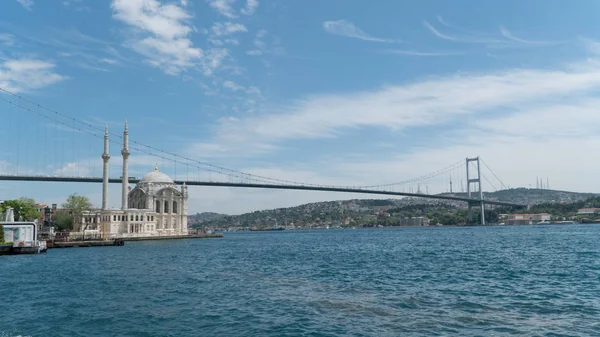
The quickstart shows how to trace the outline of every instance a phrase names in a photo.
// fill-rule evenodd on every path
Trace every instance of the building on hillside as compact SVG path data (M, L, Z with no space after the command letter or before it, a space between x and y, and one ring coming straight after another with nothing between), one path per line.
M430 220L426 217L406 217L399 220L398 223L399 226L429 226L429 224Z
M536 224L542 222L549 222L551 219L551 215L547 213L540 213L536 214L513 214L509 215L504 224L511 225L527 225Z
M83 220L90 225L84 227L90 230L98 230L105 239L132 237L142 237L184 235L188 234L187 222L188 204L188 187L184 184L179 188L169 176L159 171L157 166L152 172L146 173L133 189L129 186L128 171L128 158L130 154L128 146L128 129L126 122L123 137L123 148L121 152L123 160L121 209L108 209L108 162L110 158L109 149L108 129L105 130L103 160L102 209L97 213L85 214Z
M578 210L577 215L582 215L599 214L600 212L600 208L583 208Z

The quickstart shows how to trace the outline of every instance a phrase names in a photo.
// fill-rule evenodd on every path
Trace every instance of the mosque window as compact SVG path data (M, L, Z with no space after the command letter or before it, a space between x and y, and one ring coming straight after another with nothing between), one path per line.
M178 212L177 203L176 201L173 201L173 213L177 213Z
M169 213L169 205L168 201L165 201L164 204L164 210L163 212L165 213Z
M160 213L160 205L159 201L156 201L156 208L155 212L158 213Z

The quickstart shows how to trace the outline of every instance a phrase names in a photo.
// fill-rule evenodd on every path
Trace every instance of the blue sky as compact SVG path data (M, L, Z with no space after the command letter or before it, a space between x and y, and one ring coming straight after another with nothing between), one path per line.
M480 156L511 186L535 186L536 176L549 177L553 188L599 192L600 184L594 181L600 120L598 91L600 84L598 1L569 1L341 1L198 0L194 1L123 0L103 1L79 0L50 1L4 0L0 14L0 86L67 115L75 116L101 128L106 123L112 132L121 133L124 120L128 119L131 139L201 161L251 173L295 181L348 185L374 184L404 180L448 166L468 156ZM40 174L100 175L102 141L0 101L4 122L1 127L8 154L0 169L8 173L21 172ZM234 213L299 204L305 202L356 197L352 195L304 192L206 188L193 188L190 210ZM100 200L100 185L3 183L0 190L6 199L25 194L45 203L62 202L69 193L87 194L97 204ZM151 171L156 163L170 175L193 171L197 177L225 181L229 178L173 163L132 151L132 176ZM120 168L118 144L112 144L111 176L118 177ZM111 186L111 205L119 206L119 186ZM431 184L433 193L445 190L445 181ZM32 105L32 110L49 113ZM35 137L22 137L31 131Z

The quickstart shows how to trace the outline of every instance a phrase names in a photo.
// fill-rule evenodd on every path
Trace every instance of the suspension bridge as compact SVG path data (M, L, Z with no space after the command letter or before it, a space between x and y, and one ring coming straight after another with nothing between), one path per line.
M97 150L102 144L105 130L101 124L92 122L63 113L6 89L0 86L0 101L2 105L5 142L4 151L7 157L0 162L0 181L42 182L102 183L103 179L100 173L101 166L99 156L89 156L101 152ZM382 184L345 186L293 181L249 173L201 161L134 140L129 138L129 147L135 155L160 161L162 170L174 178L174 182L179 185L248 188L320 191L437 199L467 203L470 211L473 206L481 207L482 223L485 223L484 213L485 205L520 207L527 205L485 199L482 188L483 180L495 190L507 187L481 157L463 159L447 167L412 179ZM130 172L133 177L128 178L129 183L140 182L136 177L147 171L148 163L136 162L134 155ZM110 138L110 142L120 147L123 142L123 134L106 131ZM109 177L108 183L122 183L121 177ZM21 131L25 125L28 131Z

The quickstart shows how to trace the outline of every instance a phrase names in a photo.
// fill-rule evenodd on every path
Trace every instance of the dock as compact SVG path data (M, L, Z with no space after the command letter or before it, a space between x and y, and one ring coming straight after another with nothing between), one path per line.
M117 246L124 246L124 241L121 239L114 239L116 240L94 241L67 241L61 242L57 241L51 242L53 241L47 241L47 245L48 249L53 248L66 248L89 247L94 247Z
M101 240L79 241L47 241L47 245L48 249L55 248L69 248L92 247L122 246L124 247L125 241L140 241L163 240L193 239L222 238L224 234L191 234L187 235L156 236L148 237L140 237L120 238L112 240Z
M14 247L11 245L0 245L0 255L11 255L32 254L37 254L41 252L45 252L46 250L42 250L38 247Z
M143 237L139 237L123 238L120 240L129 241L138 241L161 240L166 240L189 239L194 239L217 238L222 238L224 234L190 234L186 235L177 235L161 236Z

